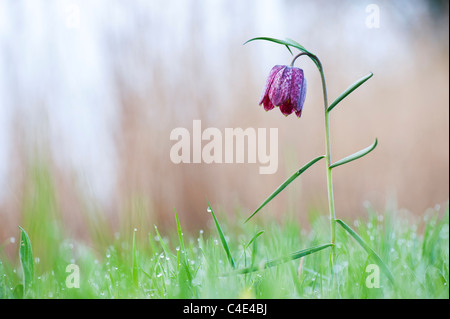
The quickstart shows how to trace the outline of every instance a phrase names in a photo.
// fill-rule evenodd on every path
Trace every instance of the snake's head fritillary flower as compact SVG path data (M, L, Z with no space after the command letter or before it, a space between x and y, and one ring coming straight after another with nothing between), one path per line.
M263 104L266 111L273 109L275 107L279 107L282 113L287 116L294 112L296 113L297 117L301 117L303 105L305 100L306 92L306 81L303 70L299 68L290 66L275 65L270 72L260 99L259 105Z

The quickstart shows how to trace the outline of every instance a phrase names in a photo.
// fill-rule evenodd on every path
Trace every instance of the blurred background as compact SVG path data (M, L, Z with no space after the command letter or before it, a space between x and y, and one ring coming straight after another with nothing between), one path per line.
M319 56L325 68L330 102L352 83L371 71L375 76L340 104L331 114L332 160L336 161L379 140L378 148L367 157L334 170L334 178L337 216L348 218L362 217L369 206L383 213L386 209L404 209L412 216L422 216L427 209L447 205L449 189L449 26L447 1L296 1L150 0L146 1L0 0L0 244L18 236L18 224L31 229L44 220L54 224L55 231L89 241L106 229L112 234L129 228L152 229L154 224L162 227L174 225L174 208L187 229L194 230L204 227L210 219L206 201L231 220L242 221L241 217L249 215L285 179L311 159L324 153L323 107L319 74L309 59L298 59L295 65L304 69L308 82L308 90L302 118L284 117L278 109L265 113L258 101L268 73L275 64L290 64L292 57L283 46L261 41L242 45L246 40L258 36L294 39ZM174 141L168 139L173 128L185 127L192 133L192 122L200 118L203 128L279 128L279 169L274 175L259 175L259 164L173 164L168 156ZM281 216L290 213L305 222L311 211L328 214L324 163L318 162L259 214Z

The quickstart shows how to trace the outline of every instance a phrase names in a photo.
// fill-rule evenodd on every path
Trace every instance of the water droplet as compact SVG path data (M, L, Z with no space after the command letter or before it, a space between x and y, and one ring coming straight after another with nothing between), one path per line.
M10 243L15 243L15 237L10 237Z
M34 260L36 264L39 264L40 260L39 256L38 258L37 256Z
M201 228L199 232L201 234L203 234L204 232Z
M106 254L106 258L110 258L112 256L110 254Z
M162 273L158 273L157 275L157 279L158 278L162 276Z
M212 212L210 207L208 207L207 210L208 213L211 213Z
M134 232L137 232L137 228L134 228Z

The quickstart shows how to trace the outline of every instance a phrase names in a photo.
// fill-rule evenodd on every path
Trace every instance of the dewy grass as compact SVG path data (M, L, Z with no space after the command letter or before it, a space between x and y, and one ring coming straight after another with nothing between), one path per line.
M40 262L45 262L46 254L32 256L34 264L34 279L26 294L22 294L23 285L31 276L22 274L20 260L7 259L0 250L0 298L338 298L448 298L449 264L448 206L443 216L435 212L426 216L426 220L414 223L399 217L396 212L383 214L371 212L363 219L352 222L352 228L385 260L396 282L395 286L391 285L387 276L379 272L379 287L373 285L373 273L368 272L373 261L368 255L343 228L336 229L335 262L336 281L330 279L327 254L314 253L300 260L301 252L290 254L300 247L318 247L329 239L327 233L321 230L330 222L322 216L314 216L310 221L311 229L307 232L287 218L278 222L265 221L263 234L255 231L254 225L247 223L240 229L222 221L222 234L226 238L229 251L234 258L236 270L232 268L215 225L196 234L181 233L182 223L178 220L176 229L164 230L164 238L154 230L147 235L154 242L138 242L134 231L131 238L127 235L117 236L107 245L93 247L68 239L52 244L57 247L58 256L52 269L38 267ZM70 264L77 264L80 270L78 288L69 288L66 284L67 274L66 267ZM31 253L33 240L26 244L26 249ZM22 261L29 263L32 255L28 254ZM245 274L234 274L242 269ZM285 260L277 259L281 256L287 256ZM216 214L216 218L220 219L221 214Z

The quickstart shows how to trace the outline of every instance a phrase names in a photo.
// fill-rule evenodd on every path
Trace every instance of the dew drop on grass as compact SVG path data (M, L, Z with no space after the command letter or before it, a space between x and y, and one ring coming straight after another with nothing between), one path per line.
M10 237L10 243L15 243L15 237Z
M34 260L36 264L39 264L40 260L39 256L38 258L37 256Z
M157 276L157 278L160 278L162 275L162 273L158 273Z
M137 232L137 228L134 228L134 232Z
M208 214L209 213L211 213L211 210L209 206L207 209Z

